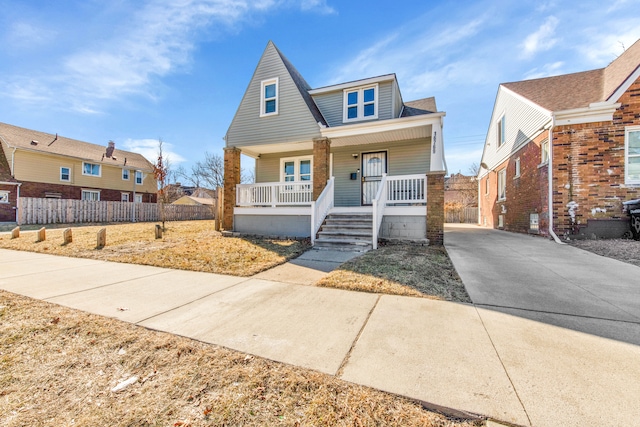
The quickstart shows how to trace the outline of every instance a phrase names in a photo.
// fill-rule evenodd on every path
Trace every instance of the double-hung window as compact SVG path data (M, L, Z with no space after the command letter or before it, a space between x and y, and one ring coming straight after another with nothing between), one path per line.
M498 200L501 201L506 199L506 168L501 169L503 170L498 171Z
M0 203L4 204L8 204L9 202L9 192L7 191L0 191Z
M82 200L89 201L100 201L100 191L96 190L82 190L81 196Z
M71 174L70 169L69 167L61 167L60 170L60 181L70 182L70 175Z
M277 115L278 113L279 102L278 101L278 90L279 78L274 78L276 79L265 80L261 82L261 96L260 117L270 116L271 115Z
M344 90L344 105L343 122L373 119L377 119L378 115L378 85L376 85Z
M640 126L635 126L633 127L629 127L625 129L625 184L630 185L640 185Z
M129 202L129 193L121 193L121 202Z
M123 169L122 172L122 180L129 180L130 178L130 171L127 169Z
M101 169L99 164L84 162L83 163L82 174L84 175L101 177Z
M283 182L306 181L311 182L312 178L312 156L302 156L304 157L286 158L281 159L281 181Z
M137 203L142 203L143 201L142 197L144 196L141 194L137 194L136 193L134 202Z
M143 182L143 173L140 171L136 171L135 174L135 182L137 185L141 185Z

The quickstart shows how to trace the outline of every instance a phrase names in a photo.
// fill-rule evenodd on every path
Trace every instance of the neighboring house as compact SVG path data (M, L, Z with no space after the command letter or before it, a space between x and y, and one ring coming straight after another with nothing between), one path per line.
M59 136L0 123L0 207L0 221L15 221L19 197L78 199L88 200L156 202L157 185L153 173L153 165L140 154L116 149L112 141L106 147ZM11 214L7 214L8 208L12 210Z
M203 206L201 205L210 206L214 206L215 202L215 198L206 198L190 196L185 195L176 200L171 204L178 205L192 205Z
M437 112L434 97L410 102L403 102L395 73L312 89L273 43L269 42L260 60L226 135L223 228L243 233L303 237L311 236L313 243L328 245L334 243L377 246L377 237L420 240L442 245L443 227L444 160L442 132L444 112ZM256 159L255 184L240 184L240 153ZM328 214L327 223L319 230ZM347 224L355 217L356 223Z
M619 237L629 229L627 216L622 213L622 201L640 198L640 40L605 68L552 77L500 84L484 148L479 176L479 220L482 225L514 231L565 236L586 236Z

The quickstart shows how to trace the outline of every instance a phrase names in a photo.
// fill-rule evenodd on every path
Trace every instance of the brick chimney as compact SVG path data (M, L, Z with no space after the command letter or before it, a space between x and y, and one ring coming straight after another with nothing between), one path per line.
M113 153L115 149L115 142L113 141L109 141L108 144L106 151L106 156L107 158L111 158Z

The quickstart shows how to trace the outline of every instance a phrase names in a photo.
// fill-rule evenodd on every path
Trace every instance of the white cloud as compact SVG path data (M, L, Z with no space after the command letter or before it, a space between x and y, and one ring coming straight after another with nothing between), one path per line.
M126 139L123 144L125 150L141 154L148 160L153 163L155 163L158 157L158 150L159 140L155 139ZM163 156L166 163L167 159L171 165L175 165L186 161L187 160L175 151L172 144L163 141Z
M547 64L539 68L534 68L526 72L523 78L526 79L533 79L552 76L556 75L565 74L562 70L564 64L563 60Z
M235 0L149 0L131 17L122 17L122 23L110 26L103 39L98 42L78 40L80 47L49 67L46 73L39 70L6 77L0 85L0 91L7 96L26 102L33 101L51 107L91 113L102 110L105 100L115 100L131 94L155 98L158 79L183 70L189 66L195 45L205 32L227 31L249 19L252 14L265 13L277 8L297 6L302 9L322 13L332 13L336 11L326 4L326 0L263 0L257 1ZM28 35L32 28L25 24L18 27L20 32Z
M531 58L537 53L551 49L556 44L557 40L554 36L555 34L555 30L559 22L557 18L553 16L549 16L546 21L539 27L537 31L527 36L521 46L523 50L521 56L524 58Z
M48 44L54 39L56 33L53 29L44 27L39 25L24 21L19 21L11 24L8 29L8 33L6 41L14 50L19 48L21 50L37 47Z

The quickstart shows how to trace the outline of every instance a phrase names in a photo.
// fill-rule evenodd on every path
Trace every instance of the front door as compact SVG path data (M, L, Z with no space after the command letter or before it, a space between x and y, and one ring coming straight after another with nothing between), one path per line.
M362 205L371 205L377 193L382 176L382 175L387 173L387 152L382 152L362 153L362 167L361 171L362 187Z

